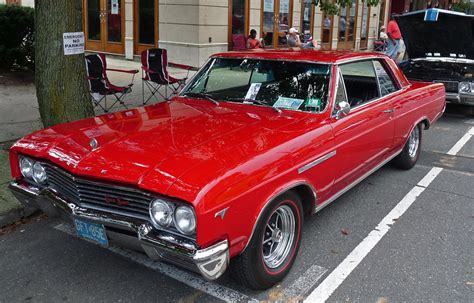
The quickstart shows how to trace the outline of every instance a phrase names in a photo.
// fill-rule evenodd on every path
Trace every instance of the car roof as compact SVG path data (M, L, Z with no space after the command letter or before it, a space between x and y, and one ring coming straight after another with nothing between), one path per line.
M360 52L339 50L335 51L307 50L263 50L261 51L232 51L213 55L212 57L233 58L263 59L283 60L300 61L308 61L328 63L339 63L350 60L378 57L387 57L381 53L375 52Z

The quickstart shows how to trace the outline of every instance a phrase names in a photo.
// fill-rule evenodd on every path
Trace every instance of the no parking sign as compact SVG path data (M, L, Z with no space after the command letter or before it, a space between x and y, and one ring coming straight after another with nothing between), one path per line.
M68 55L83 54L84 52L84 47L85 41L83 32L73 32L69 33L63 33L63 37L64 55Z

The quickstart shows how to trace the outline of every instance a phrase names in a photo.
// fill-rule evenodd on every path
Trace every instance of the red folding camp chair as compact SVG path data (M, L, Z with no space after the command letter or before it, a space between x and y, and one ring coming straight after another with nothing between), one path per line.
M93 102L96 107L100 107L104 112L108 112L115 104L120 103L123 107L127 108L124 102L124 97L131 92L135 75L140 71L136 70L131 70L113 69L107 68L106 58L104 54L99 53L86 56L86 61L87 77ZM123 86L117 86L110 83L107 76L107 71L126 73L133 75L130 84ZM115 100L109 106L107 103L107 96L114 96Z
M191 70L196 70L195 68L190 66L168 62L167 54L167 50L158 48L154 49L150 49L143 51L141 55L142 67L142 83L143 93L142 97L144 106L154 97L159 102L164 100L168 100L171 96L178 94L180 90L184 85L188 77ZM167 68L168 66L180 69L186 70L187 74L185 78L176 78L169 75ZM145 101L145 85L151 93ZM165 87L165 93L160 92L161 87ZM159 97L163 98L160 101Z

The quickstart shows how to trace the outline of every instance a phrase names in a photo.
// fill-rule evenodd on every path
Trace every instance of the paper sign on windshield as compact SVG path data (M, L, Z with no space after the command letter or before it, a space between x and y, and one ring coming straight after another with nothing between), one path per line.
M291 98L283 97L280 96L276 102L274 103L273 107L279 108L283 108L296 110L303 104L304 100L300 99Z
M261 87L261 83L252 83L245 97L245 99L250 100L255 100Z

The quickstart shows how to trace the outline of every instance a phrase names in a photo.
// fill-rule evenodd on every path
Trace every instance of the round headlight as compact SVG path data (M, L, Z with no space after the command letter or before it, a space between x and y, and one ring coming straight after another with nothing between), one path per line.
M150 205L150 210L149 208L151 218L154 223L160 226L165 227L169 226L171 223L173 218L172 213L173 215L173 210L171 206L163 200L158 199L153 201Z
M24 157L20 157L19 162L20 170L22 175L26 178L32 178L33 176L33 162L31 159Z
M194 212L191 207L183 206L179 206L175 211L175 224L177 229L181 232L187 235L193 234L195 232L196 226L196 220Z
M459 92L465 93L469 93L471 90L471 84L467 82L461 82L459 85Z
M42 183L46 181L47 177L45 169L41 163L37 162L36 162L33 167L33 180L38 183Z

